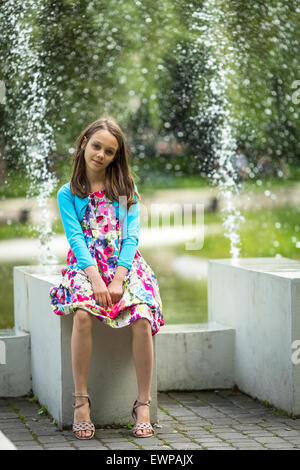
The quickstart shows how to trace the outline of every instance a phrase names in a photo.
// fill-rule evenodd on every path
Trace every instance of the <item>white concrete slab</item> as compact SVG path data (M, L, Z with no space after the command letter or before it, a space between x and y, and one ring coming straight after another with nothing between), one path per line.
M0 397L15 397L25 395L31 391L31 376L30 353L30 336L27 332L15 331L15 329L11 329L9 330L0 330Z
M158 376L158 391L179 390L198 390L218 388L231 388L234 384L234 352L235 330L226 326L210 322L211 323L196 324L166 325L162 328L157 336Z
M229 259L209 260L208 295L208 320L223 323L236 330L235 353L235 370L234 381L241 390L260 400L265 400L290 414L300 415L300 364L295 364L292 359L294 351L293 343L300 339L300 262L283 258L248 258L235 260Z
M3 450L17 450L17 449L13 443L7 438L4 433L0 430L0 451Z

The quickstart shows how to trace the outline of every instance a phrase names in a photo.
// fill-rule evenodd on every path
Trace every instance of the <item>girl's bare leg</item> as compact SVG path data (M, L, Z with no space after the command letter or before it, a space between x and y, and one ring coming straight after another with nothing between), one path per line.
M143 401L148 401L150 398L150 393L152 376L153 362L153 345L151 327L150 322L145 318L141 318L132 322L132 351L136 369L138 389L138 400ZM137 417L137 422L150 422L149 406L145 405L141 405L135 409ZM136 431L138 435L145 434L149 434L149 431L145 430Z
M74 314L73 321L73 327L71 341L73 378L75 387L75 393L87 394L88 377L89 371L92 348L92 323L93 319L90 313L82 309L77 309ZM85 421L90 420L89 405L87 398L78 397L74 399L76 404L85 403L81 408L74 409L74 422ZM80 437L91 437L92 431L86 431L79 431L76 433Z

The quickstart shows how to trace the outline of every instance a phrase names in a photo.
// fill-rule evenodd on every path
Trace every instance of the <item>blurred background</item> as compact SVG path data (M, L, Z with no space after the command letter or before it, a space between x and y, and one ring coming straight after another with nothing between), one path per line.
M109 0L74 0L8 0L0 6L0 279L0 328L13 328L13 266L35 264L65 264L68 246L57 208L56 193L60 186L70 180L71 163L78 136L89 123L103 116L111 116L122 128L130 150L129 163L144 205L150 208L150 204L191 204L190 225L196 222L195 204L203 204L205 233L203 246L197 249L186 249L185 239L180 234L178 218L171 214L169 230L157 237L151 236L149 218L141 216L141 237L139 249L156 274L159 282L166 323L198 323L207 321L207 259L238 257L286 257L300 260L299 213L300 189L300 78L298 56L300 37L300 0L277 0L245 2L241 0ZM163 228L163 210L158 224Z

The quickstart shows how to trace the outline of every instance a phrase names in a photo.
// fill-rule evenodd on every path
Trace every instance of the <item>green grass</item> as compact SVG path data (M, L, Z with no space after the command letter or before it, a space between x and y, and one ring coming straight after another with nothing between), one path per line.
M251 257L255 256L259 257L279 255L293 259L300 259L300 248L297 247L296 243L300 238L300 212L298 208L286 206L286 207L273 209L272 211L262 211L250 212L246 214L246 220L241 229L241 257Z
M12 222L11 224L7 224L3 223L0 224L0 240L4 240L16 238L35 238L37 235L36 231L32 229L31 224L27 223Z
M167 178L164 174L162 178L155 177L151 179L151 183L144 183L144 184L137 182L138 189L146 195L152 194L153 190L178 189L193 189L204 188L209 186L209 182L207 178L204 178L198 175L179 175L181 176L169 175Z
M201 323L207 321L207 284L206 280L202 281L195 281L181 277L171 269L170 265L175 253L173 247L162 247L155 248L146 248L140 249L141 254L153 269L159 282L161 298L163 306L163 313L166 323L174 324L187 323Z
M14 322L13 311L14 307L13 290L13 266L24 266L29 264L28 261L23 261L21 260L17 262L5 262L0 264L0 316L0 329L14 328Z
M33 227L31 223L25 223L13 222L9 224L0 223L0 240L6 240L16 238L38 238L38 233L37 229ZM53 223L52 228L53 232L59 234L64 233L63 226L61 220L58 220Z
M272 257L278 255L296 260L300 260L300 210L296 207L287 206L268 210L249 211L242 213L246 220L242 222L238 231L240 238L240 257ZM197 250L192 250L186 251L183 243L178 245L175 249L177 254L188 254L209 259L226 258L231 257L230 252L230 240L224 236L224 229L220 224L220 234L210 235L205 236L203 249ZM205 217L205 224L209 224ZM299 239L299 248L296 244Z

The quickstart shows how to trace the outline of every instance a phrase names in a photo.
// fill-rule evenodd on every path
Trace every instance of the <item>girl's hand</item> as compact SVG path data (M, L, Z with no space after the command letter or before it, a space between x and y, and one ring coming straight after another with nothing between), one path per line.
M109 306L111 309L112 307L112 300L109 292L107 287L100 274L98 272L98 275L96 275L91 278L91 282L96 302L98 304L102 307L107 310Z
M118 279L114 278L108 287L108 290L110 294L113 304L119 302L123 294L123 281Z

